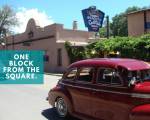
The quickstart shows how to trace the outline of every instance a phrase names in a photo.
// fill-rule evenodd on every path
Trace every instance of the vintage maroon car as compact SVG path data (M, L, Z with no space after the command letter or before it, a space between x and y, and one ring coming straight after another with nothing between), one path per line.
M110 58L106 58L100 59L101 58L90 59L79 61L74 63L69 66L67 71L62 78L54 88L50 90L48 97L49 103L54 107L55 107L58 113L61 117L65 117L69 114L77 117L82 119L99 120L150 120L150 65L145 62L133 59L122 59L118 58L114 59Z

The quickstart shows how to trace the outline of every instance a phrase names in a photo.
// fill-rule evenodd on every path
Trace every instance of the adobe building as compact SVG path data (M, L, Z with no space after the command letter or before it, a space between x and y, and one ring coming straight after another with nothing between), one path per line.
M128 35L131 36L139 36L150 32L150 9L144 9L146 10L135 11L137 12L132 12L127 15L128 23Z
M60 72L64 71L66 67L70 64L67 52L64 46L65 41L69 41L74 46L84 46L93 41L94 35L94 33L89 32L85 31L77 30L77 22L75 21L73 25L73 29L64 29L62 24L54 24L46 26L43 28L37 25L34 19L30 19L28 22L25 32L23 33L11 36L8 37L6 41L6 45L3 49L1 45L1 49L16 50L43 50L45 51L45 55L44 66L45 72Z

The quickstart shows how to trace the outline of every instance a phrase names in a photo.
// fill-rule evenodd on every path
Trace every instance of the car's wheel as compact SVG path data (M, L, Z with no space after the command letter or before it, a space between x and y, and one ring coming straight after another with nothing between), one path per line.
M67 117L68 115L68 107L64 99L60 97L60 98L57 99L55 104L56 110L59 116L62 117Z

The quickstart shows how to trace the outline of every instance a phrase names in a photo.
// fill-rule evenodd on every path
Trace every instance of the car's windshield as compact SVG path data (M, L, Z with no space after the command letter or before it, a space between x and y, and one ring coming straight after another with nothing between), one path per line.
M140 81L141 82L145 80L150 80L150 69L148 69L144 70L130 71L128 73L128 79L129 81L132 80Z

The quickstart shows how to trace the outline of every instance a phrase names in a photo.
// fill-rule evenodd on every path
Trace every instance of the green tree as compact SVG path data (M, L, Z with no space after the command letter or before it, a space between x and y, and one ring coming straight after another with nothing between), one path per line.
M12 27L18 24L16 16L14 11L10 6L6 5L5 5L1 7L0 8L0 41L1 39L0 43L1 42L5 39L6 35L11 33L12 32L11 29Z
M119 56L123 58L132 58L144 60L150 61L150 34L146 34L140 37L118 37L101 40L91 43L86 46L86 48L76 48L72 47L70 43L68 42L65 43L65 46L67 50L69 58L70 58L71 62L72 62L83 59L88 58L104 57L104 55L108 55L113 52L114 53L115 53L119 52L120 54Z
M141 8L135 6L127 8L124 12L114 16L112 19L112 23L110 23L110 27L113 33L114 37L117 36L128 36L128 32L127 21L127 15L128 13L140 10Z
M86 57L85 52L85 48L81 46L72 46L70 42L66 41L65 43L65 47L67 51L70 62L71 63L72 63L79 60L85 59L85 55Z
M103 27L99 29L99 34L101 38L107 37L106 36L106 27Z

